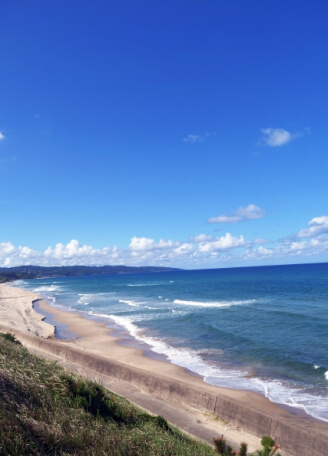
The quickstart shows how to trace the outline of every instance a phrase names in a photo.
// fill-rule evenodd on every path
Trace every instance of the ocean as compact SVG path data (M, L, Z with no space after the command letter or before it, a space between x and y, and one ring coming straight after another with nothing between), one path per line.
M328 422L328 264L314 264L164 272L158 273L52 278L15 282L17 286L33 291L46 298L50 303L63 309L80 312L86 317L104 322L118 333L125 344L142 347L150 356L159 356L190 371L203 377L205 382L225 387L250 390L264 395L272 401L299 409L318 419Z

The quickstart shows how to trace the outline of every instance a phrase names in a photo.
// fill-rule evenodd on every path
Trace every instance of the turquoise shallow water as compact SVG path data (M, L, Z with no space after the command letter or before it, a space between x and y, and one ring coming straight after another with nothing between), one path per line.
M262 393L272 401L298 408L319 419L328 421L328 264L242 268L158 273L80 277L32 280L15 282L19 286L33 290L50 300L54 305L82 312L89 318L100 318L129 338L147 344L152 351L166 355L169 360L202 376L206 382L227 387L252 390Z

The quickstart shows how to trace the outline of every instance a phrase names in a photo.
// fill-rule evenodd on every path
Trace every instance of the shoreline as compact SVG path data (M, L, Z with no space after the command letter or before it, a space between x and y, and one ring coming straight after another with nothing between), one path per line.
M0 302L4 300L4 293L9 293L7 300L12 298L13 290L16 290L17 299L23 300L26 309L28 299L32 308L32 302L37 301L41 310L53 315L56 323L67 325L68 330L80 335L76 340L55 339L54 327L43 321L44 317L34 311L27 313L44 328L53 328L53 332L42 336L39 329L34 331L27 327L19 329L19 325L9 326L0 318L1 324L14 332L23 339L25 344L44 354L59 356L63 363L69 359L75 366L79 358L81 374L92 364L96 362L98 377L107 364L118 366L123 370L119 378L127 377L126 383L145 391L148 398L165 400L189 409L188 414L193 413L202 423L207 413L207 422L203 423L212 434L212 438L222 434L236 447L243 440L248 441L251 452L259 448L260 437L268 432L286 451L295 450L293 454L297 454L297 444L304 455L320 455L324 453L313 451L317 443L324 445L328 444L328 424L315 419L311 420L301 418L257 393L214 386L204 382L202 378L190 374L183 368L172 364L168 361L147 358L141 349L120 344L120 339L104 324L84 317L76 312L61 310L48 304L39 296L34 293L4 285L0 285ZM124 392L124 381L120 381L121 395L130 398ZM313 440L311 449L305 447L310 444L309 432ZM25 331L33 336L27 337L20 333ZM300 438L300 431L304 438Z
M109 317L93 314L91 316L86 312L79 310L71 310L67 308L53 304L46 297L39 300L43 304L39 306L40 315L45 315L45 320L51 317L51 324L57 324L56 329L63 326L66 327L65 320L65 315L68 314L80 315L85 320L102 324L108 329L110 337L115 338L115 343L120 346L140 350L145 358L163 362L184 370L188 375L202 380L203 383L219 389L234 391L243 391L248 392L267 400L271 403L275 404L292 415L315 423L318 422L328 423L309 414L301 407L294 407L290 405L272 401L266 397L264 393L248 388L238 388L214 384L206 381L202 375L178 364L173 363L166 354L157 352L152 350L152 346L142 341L135 338L128 331L125 327L122 327ZM72 330L67 330L71 334L72 340L80 336ZM59 320L55 321L54 318L57 314ZM57 337L60 339L66 339L66 337ZM118 329L112 327L118 325Z

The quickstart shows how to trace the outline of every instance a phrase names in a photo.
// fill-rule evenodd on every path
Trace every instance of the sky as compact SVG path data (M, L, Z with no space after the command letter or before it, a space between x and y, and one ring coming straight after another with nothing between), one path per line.
M327 29L328 3L324 0L158 0L32 1L17 0L0 4L0 266L37 265L111 264L171 266L193 269L318 262L328 261L328 94Z

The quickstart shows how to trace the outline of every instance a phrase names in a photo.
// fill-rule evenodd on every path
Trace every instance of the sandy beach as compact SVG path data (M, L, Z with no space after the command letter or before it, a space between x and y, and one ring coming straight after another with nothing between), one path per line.
M0 320L1 324L15 330L15 329L46 338L54 337L54 327L42 320L45 318L33 310L33 301L40 299L40 297L34 293L4 284L0 284Z
M78 313L64 311L50 305L37 295L2 283L0 287L0 330L13 332L30 350L49 359L55 360L68 368L100 381L107 387L153 413L162 415L169 421L190 434L209 442L215 437L223 435L235 447L242 441L248 442L250 451L260 448L260 437L265 434L270 434L281 447L282 455L322 456L328 444L328 425L317 420L304 418L295 415L255 393L211 386L198 377L191 375L182 368L169 363L146 357L142 350L118 344L119 339L113 336L105 325L92 320L85 319ZM55 338L55 327L43 321L43 316L33 310L33 301L38 301L39 308L45 312L54 315L56 324L64 324L79 337L72 340L59 340Z

